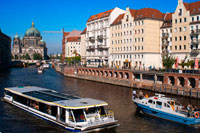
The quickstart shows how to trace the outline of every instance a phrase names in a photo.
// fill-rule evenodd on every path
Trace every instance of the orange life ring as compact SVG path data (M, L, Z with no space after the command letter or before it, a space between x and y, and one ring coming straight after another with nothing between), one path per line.
M84 120L84 115L82 113L80 116L81 121L82 120Z
M195 118L199 118L199 113L197 112L194 113Z

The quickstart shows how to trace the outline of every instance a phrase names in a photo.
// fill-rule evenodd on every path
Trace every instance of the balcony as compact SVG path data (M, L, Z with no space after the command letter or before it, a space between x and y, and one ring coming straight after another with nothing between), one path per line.
M191 44L192 45L199 45L200 44L200 40L196 39L192 39Z
M107 49L108 47L107 46L102 44L98 44L97 48L100 49Z
M89 41L93 43L95 42L95 37L93 36L91 37L89 37Z
M91 46L87 46L86 49L88 51L96 50L95 49L95 45L89 45Z
M162 33L162 37L164 38L168 38L169 37L169 33Z
M103 35L98 35L100 36L97 36L98 41L102 42L103 40Z
M192 49L191 51L191 55L194 56L196 56L200 54L200 49Z
M195 29L197 30L191 30L191 34L189 35L194 36L195 36L200 34L200 29Z

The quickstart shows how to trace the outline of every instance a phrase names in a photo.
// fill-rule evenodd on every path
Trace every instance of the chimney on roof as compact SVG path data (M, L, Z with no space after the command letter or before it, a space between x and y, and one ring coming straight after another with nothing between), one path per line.
M126 12L127 11L130 9L128 5L126 8Z
M178 4L183 4L183 0L178 0Z

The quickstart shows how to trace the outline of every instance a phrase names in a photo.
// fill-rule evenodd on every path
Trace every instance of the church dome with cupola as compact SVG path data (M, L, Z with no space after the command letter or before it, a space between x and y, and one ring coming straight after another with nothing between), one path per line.
M36 29L34 25L34 22L32 22L32 24L31 28L30 28L26 31L25 36L29 37L33 36L34 37L40 37L40 33L39 30Z

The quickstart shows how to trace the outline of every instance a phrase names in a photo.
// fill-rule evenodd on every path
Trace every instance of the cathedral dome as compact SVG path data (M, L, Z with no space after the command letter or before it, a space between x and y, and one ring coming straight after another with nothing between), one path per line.
M17 33L16 34L14 37L15 39L19 39L19 37Z
M30 37L31 36L35 36L33 37L37 36L35 37L40 37L40 33L34 26L34 22L32 22L32 24L31 28L30 28L26 31L25 36Z

